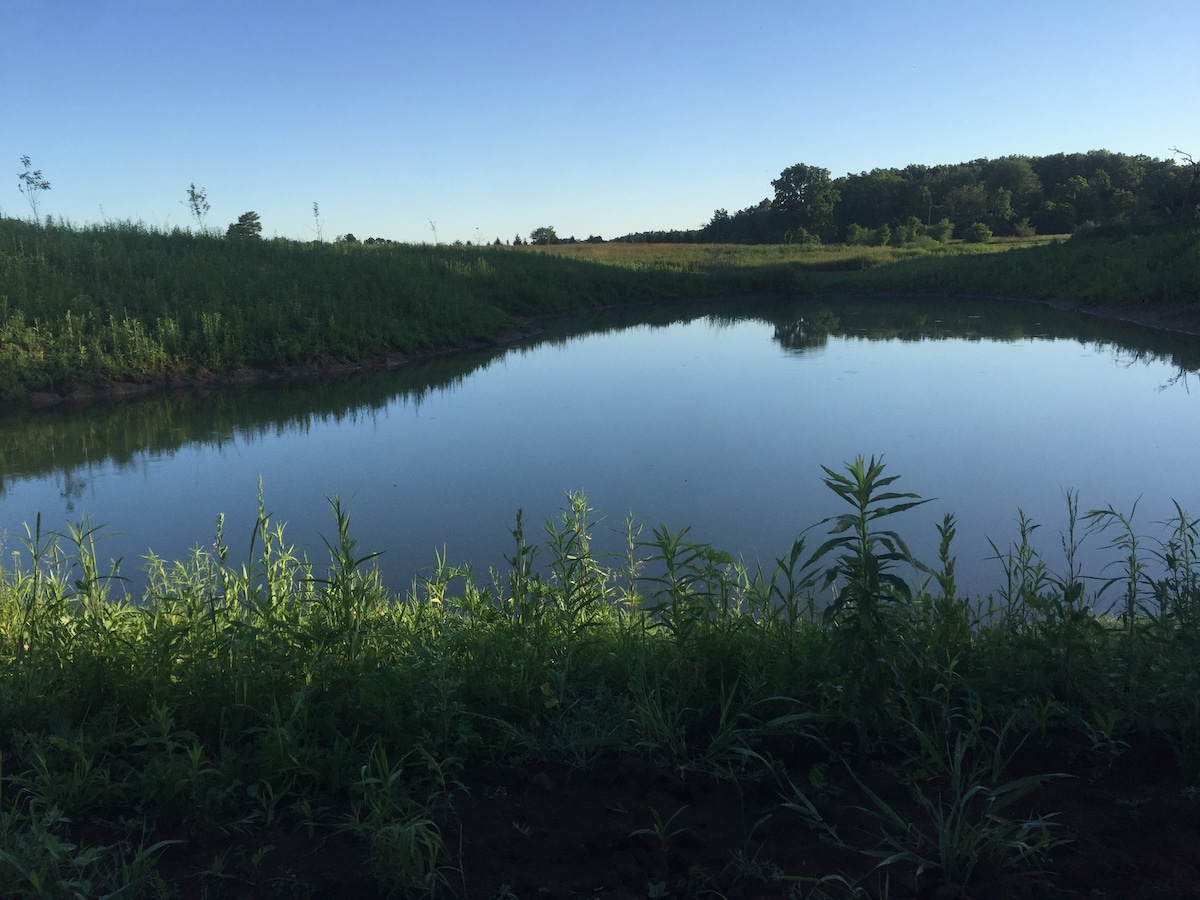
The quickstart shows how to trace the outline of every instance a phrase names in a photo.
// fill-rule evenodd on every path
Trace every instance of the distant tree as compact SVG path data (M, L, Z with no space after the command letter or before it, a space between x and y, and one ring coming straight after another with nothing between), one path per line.
M891 241L892 233L890 226L885 223L872 230L870 241L871 246L885 246Z
M992 236L992 230L984 223L980 222L976 222L966 228L963 237L964 242L969 243L986 243Z
M918 193L921 207L925 213L925 222L927 226L932 224L932 192L927 185L921 184L918 189Z
M861 223L870 228L883 224L895 225L909 215L918 213L925 215L928 204L923 204L920 189L905 173L892 169L877 169L870 172L844 176L833 181L839 196L832 215L837 229L847 228L849 223Z
M989 197L986 186L977 182L973 182L952 188L941 205L947 212L949 218L957 222L972 222L981 221L987 218Z
M336 241L338 243L356 244L360 243L359 239L352 233L345 233L347 234L337 236Z
M258 214L252 210L241 215L236 222L229 225L226 234L226 238L251 238L256 239L261 236L262 226Z
M779 233L792 232L802 228L809 232L825 237L829 236L833 221L833 210L841 195L834 186L827 169L801 164L796 164L783 170L779 178L772 181L775 197L771 205L773 217L777 219Z
M558 241L554 228L549 226L544 226L536 229L530 234L530 243L537 245L544 245L557 243Z
M993 232L1006 233L1011 232L1011 222L1015 215L1012 203L1012 192L1008 189L1001 186L992 191L988 201L988 223Z
M989 189L993 194L1000 188L1006 189L1010 194L1010 202L1015 218L1022 218L1030 215L1041 201L1044 195L1042 183L1032 166L1030 158L1018 156L1008 156L993 161L987 171L986 182Z
M703 238L714 243L729 242L732 237L730 226L730 215L726 209L719 207L714 213L708 224L701 229Z
M20 161L24 167L24 171L18 174L19 183L18 188L25 196L30 205L33 219L35 223L39 221L39 209L42 192L50 190L51 186L49 181L44 178L41 170L31 170L31 158L27 155L21 157Z
M1077 221L1076 210L1072 204L1048 200L1042 204L1031 219L1039 233L1046 234L1067 234L1074 231Z
M203 231L204 223L204 218L210 210L210 205L207 200L205 187L197 189L193 181L187 190L187 203L192 217L196 220L198 229Z
M1192 155L1177 148L1171 148L1172 153L1178 161L1182 170L1182 177L1178 179L1179 189L1179 195L1176 207L1176 218L1182 220L1187 217L1196 217L1200 210L1200 199L1197 195L1197 187L1200 182L1200 160L1194 159Z
M718 240L724 243L765 243L779 238L774 232L772 204L770 198L764 198L758 204L744 208L724 220Z

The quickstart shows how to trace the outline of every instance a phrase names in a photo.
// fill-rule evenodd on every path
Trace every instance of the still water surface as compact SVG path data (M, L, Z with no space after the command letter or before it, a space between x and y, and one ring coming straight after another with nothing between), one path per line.
M408 369L294 386L232 390L82 409L14 412L0 418L0 539L7 557L39 512L44 530L87 519L103 528L102 557L124 557L121 571L139 585L140 558L150 551L171 560L212 542L217 514L225 513L232 556L248 551L260 477L267 511L287 525L287 539L315 560L327 559L320 537L334 533L327 497L341 495L363 553L377 551L386 582L403 590L443 552L450 563L469 562L478 574L503 566L517 509L524 509L528 532L564 507L568 491L583 491L601 517L599 544L616 550L627 513L646 526L691 527L690 538L768 565L807 527L843 509L821 481L823 464L837 469L858 454L882 456L897 488L937 499L893 522L921 558L936 561L936 525L947 511L958 515L959 586L974 595L996 590L1003 576L987 538L1003 549L1015 540L1018 507L1043 526L1035 535L1052 568L1061 566L1060 532L1066 527L1065 489L1077 490L1082 510L1110 504L1125 513L1136 507L1142 532L1153 537L1175 501L1200 514L1194 452L1200 444L1200 391L1193 391L1200 352L1195 342L1091 321L1033 305L929 300L919 305L842 299L627 313L615 319L576 320L522 345L428 362ZM1094 536L1084 560L1093 575L1111 557Z

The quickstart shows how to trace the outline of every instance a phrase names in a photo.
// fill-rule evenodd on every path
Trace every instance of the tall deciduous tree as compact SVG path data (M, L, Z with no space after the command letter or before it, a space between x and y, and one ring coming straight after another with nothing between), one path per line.
M557 243L558 239L553 227L547 226L536 228L530 235L530 241L532 244L543 245Z
M799 228L829 238L833 222L833 209L841 196L834 186L828 169L799 164L783 169L779 178L772 181L775 197L772 206L772 212L780 227L780 233L795 233Z
M1008 156L993 161L988 169L986 178L987 186L993 194L1000 189L1007 189L1011 195L1011 205L1015 216L1020 217L1028 216L1042 200L1044 195L1042 183L1032 166L1029 158L1018 156Z

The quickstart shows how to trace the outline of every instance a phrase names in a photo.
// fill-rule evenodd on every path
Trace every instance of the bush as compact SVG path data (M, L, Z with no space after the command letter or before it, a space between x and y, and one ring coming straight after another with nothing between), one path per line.
M943 218L937 223L926 227L926 234L931 238L942 244L948 243L953 231L953 226L948 218Z
M1029 238L1035 236L1037 232L1036 227L1032 225L1028 217L1025 217L1013 226L1015 236L1022 238Z
M905 246L915 244L918 238L925 235L926 229L920 219L914 216L909 216L903 224L894 229L890 243L896 246Z
M986 243L992 236L992 231L985 223L977 222L969 226L964 233L963 240L967 243Z

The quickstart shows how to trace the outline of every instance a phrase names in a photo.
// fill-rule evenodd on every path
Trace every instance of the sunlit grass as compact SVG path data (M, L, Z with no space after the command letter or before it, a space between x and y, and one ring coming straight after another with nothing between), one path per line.
M1047 237L941 244L927 237L910 246L635 244L562 244L534 247L314 244L282 240L230 242L211 234L155 231L131 222L79 228L63 224L41 226L0 218L0 400L109 382L159 383L254 367L310 366L418 353L488 341L526 325L531 317L634 303L652 303L741 294L794 294L888 292L975 294L1069 299L1098 304L1146 305L1172 312L1196 307L1200 295L1200 233L1193 229L1077 235L1069 240Z
M585 767L606 754L626 753L712 778L779 782L781 806L804 812L797 776L765 749L783 738L811 745L856 770L881 749L903 755L910 789L928 814L917 830L899 827L889 804L868 794L862 809L878 824L885 862L965 880L981 865L1040 865L1062 837L1049 818L1022 818L1013 803L1045 778L1005 774L1019 744L1063 733L1080 735L1102 755L1118 754L1124 740L1151 733L1169 741L1186 770L1199 772L1200 570L1196 565L1197 522L1181 509L1162 535L1136 538L1145 555L1130 561L1133 518L1104 509L1079 516L1080 526L1106 534L1123 569L1086 573L1042 558L1023 529L1009 551L1000 547L997 590L983 601L956 595L953 574L953 519L942 523L940 560L917 564L901 539L902 512L920 499L899 490L877 461L859 459L825 477L848 511L811 528L770 568L751 567L664 525L647 535L629 522L627 552L609 559L591 549L597 515L578 494L533 542L518 517L508 570L485 574L444 563L403 596L384 589L367 550L353 539L349 512L334 499L327 560L299 557L261 503L250 564L231 566L221 524L212 546L179 561L150 560L145 595L128 597L115 573L99 566L95 530L81 524L66 535L44 534L34 522L24 540L8 546L0 587L0 879L17 898L46 892L102 893L131 878L152 895L159 844L136 837L173 823L200 821L250 833L277 827L336 830L360 840L384 889L432 894L446 880L447 834L461 778L473 765L543 759ZM103 845L80 843L81 822L126 835Z

